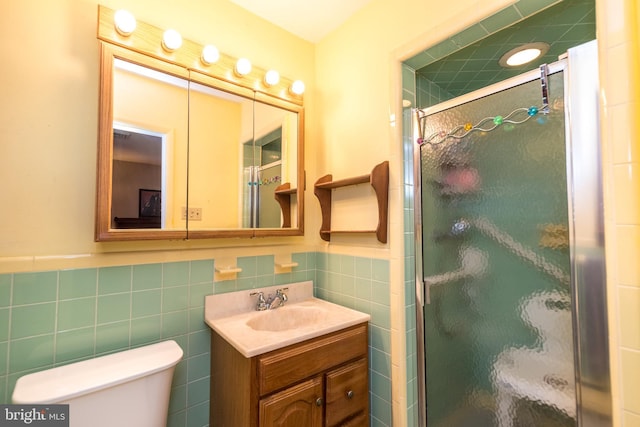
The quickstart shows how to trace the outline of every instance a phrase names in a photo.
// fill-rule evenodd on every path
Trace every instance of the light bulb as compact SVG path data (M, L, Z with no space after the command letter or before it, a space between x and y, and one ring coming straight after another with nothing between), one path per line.
M163 48L168 51L171 52L181 47L182 45L182 37L177 31L172 29L169 29L164 32L163 37Z
M304 93L305 89L305 84L301 80L297 80L292 83L290 91L294 94L297 95L301 95Z
M279 73L275 70L270 70L265 74L264 81L266 86L273 86L279 83L280 77Z
M252 68L251 62L247 59L245 58L241 58L237 60L237 62L235 68L236 73L241 76L244 76L250 73Z
M120 34L124 36L129 36L136 28L137 24L134 16L129 12L125 10L117 10L114 15L114 19L116 31Z
M215 46L211 45L206 45L203 49L201 59L204 64L209 65L217 62L220 58L220 54L218 50Z

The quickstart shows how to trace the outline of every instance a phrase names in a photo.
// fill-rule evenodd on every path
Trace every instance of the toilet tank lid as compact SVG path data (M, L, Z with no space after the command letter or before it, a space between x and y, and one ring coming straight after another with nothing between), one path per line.
M183 356L183 350L174 340L162 342L70 364L26 375L17 380L12 397L13 403L20 404L56 403L66 401L75 397L110 387L167 369L177 364Z

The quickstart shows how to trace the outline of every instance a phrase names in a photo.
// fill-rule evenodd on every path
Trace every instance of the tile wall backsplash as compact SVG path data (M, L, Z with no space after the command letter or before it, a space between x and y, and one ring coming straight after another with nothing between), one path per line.
M15 383L20 376L44 369L167 339L174 339L184 350L183 360L177 365L171 396L168 425L178 427L206 426L208 422L210 343L209 329L204 322L204 295L310 280L316 283L316 295L367 312L372 316L370 350L372 355L371 380L374 417L378 426L390 425L391 400L390 385L389 271L387 260L340 256L311 252L293 254L291 259L299 265L289 273L275 274L273 255L242 257L236 259L242 270L234 280L214 282L214 259L40 272L0 274L0 403L9 403ZM342 270L343 265L352 264L351 270Z

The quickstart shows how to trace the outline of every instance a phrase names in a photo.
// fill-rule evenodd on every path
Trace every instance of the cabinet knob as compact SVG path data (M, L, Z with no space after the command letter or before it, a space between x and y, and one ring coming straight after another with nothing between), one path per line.
M351 390L349 390L346 394L346 395L348 399L352 399L354 396L354 392Z
M321 398L317 398L315 402L316 406L318 406L319 407L323 405L323 399Z

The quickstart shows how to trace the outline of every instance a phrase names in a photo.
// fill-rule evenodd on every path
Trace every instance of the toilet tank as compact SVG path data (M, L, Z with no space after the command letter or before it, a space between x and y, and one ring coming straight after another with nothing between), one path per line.
M166 423L172 378L175 367L182 357L183 351L175 341L167 341L45 370L18 378L12 397L13 404L69 404L69 418L71 427L165 427Z

